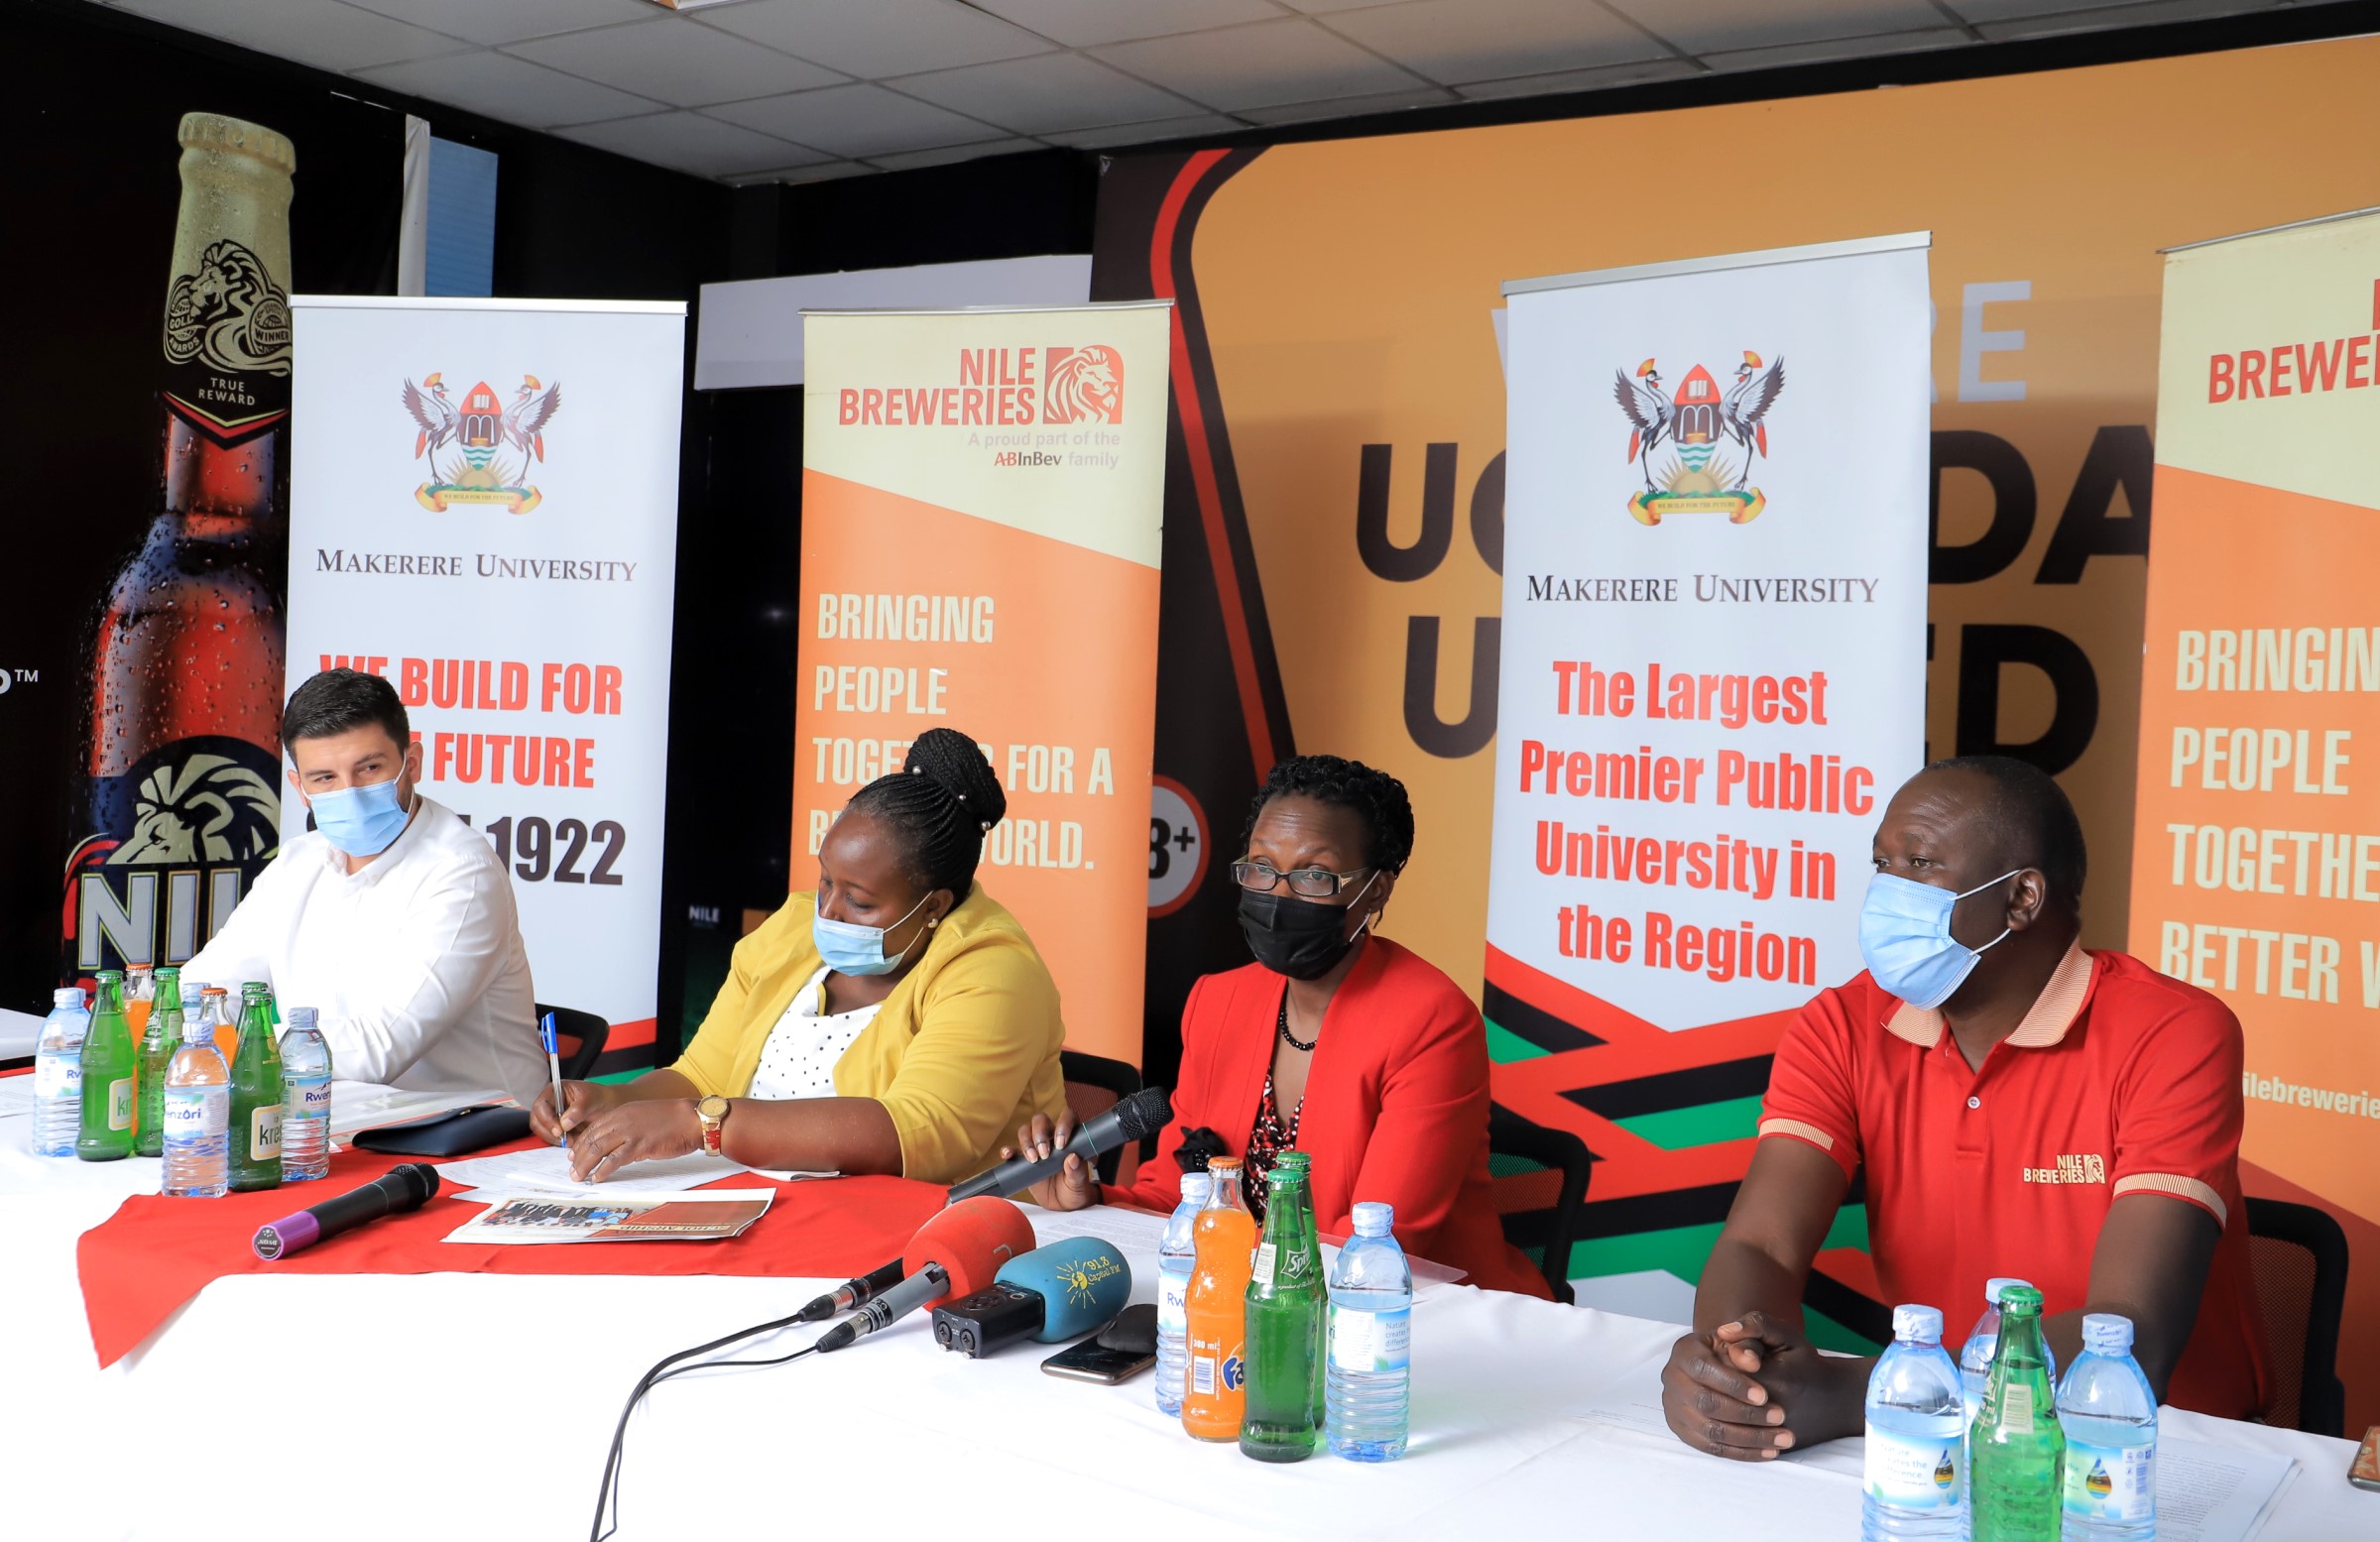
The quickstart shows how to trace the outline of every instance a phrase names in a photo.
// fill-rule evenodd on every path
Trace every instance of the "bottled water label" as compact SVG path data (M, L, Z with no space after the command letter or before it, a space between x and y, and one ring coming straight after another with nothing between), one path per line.
M108 1127L112 1130L123 1130L132 1127L135 1106L134 1078L128 1077L111 1081L108 1091Z
M283 1106L276 1105L257 1108L252 1112L249 1135L249 1159L255 1161L275 1160L281 1156L282 1140Z
M218 1086L166 1088L162 1112L163 1132L169 1141L205 1139L224 1130L228 1123L228 1087Z
M285 1085L285 1099L291 1119L326 1119L331 1111L331 1085L328 1077L288 1080Z
M35 1076L35 1093L38 1100L80 1099L81 1072L78 1055L72 1052L44 1054L38 1058Z
M1870 1421L1865 1434L1864 1480L1867 1495L1899 1511L1952 1511L1960 1505L1962 1445L1956 1440L1948 1442L1886 1432Z
M1331 1365L1344 1372L1363 1374L1403 1371L1409 1364L1410 1307L1376 1312L1333 1308L1330 1314L1329 1349Z
M1252 1268L1252 1282L1258 1285L1268 1287L1274 1283L1277 1250L1276 1244L1266 1243L1256 1247Z
M2082 1520L2127 1523L2148 1522L2154 1515L2154 1446L2112 1447L2070 1441L2065 1466L2064 1508L2066 1515Z
M1186 1300L1190 1282L1187 1276L1161 1271L1158 1284L1157 1318L1159 1335L1179 1337L1186 1333Z

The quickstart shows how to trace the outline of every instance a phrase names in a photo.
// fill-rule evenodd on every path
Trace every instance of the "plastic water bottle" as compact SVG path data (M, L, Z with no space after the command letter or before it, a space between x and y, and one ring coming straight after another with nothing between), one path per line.
M80 1051L91 1020L79 986L55 989L54 1003L37 1043L35 1086L36 1107L33 1125L33 1153L42 1156L73 1157L79 1124L81 1092Z
M230 1072L214 1042L215 1011L186 1019L184 1039L168 1067L163 1103L164 1144L162 1193L170 1197L221 1197L228 1192Z
M2155 1535L2155 1451L2157 1436L2157 1406L2150 1384L2131 1353L2133 1326L2128 1318L2111 1314L2087 1314L2082 1321L2082 1350L2059 1388L2056 1407L2068 1438L2062 1508L2062 1542L2151 1542Z
M286 1013L287 1025L280 1039L284 1088L284 1114L282 1131L283 1182L288 1183L320 1179L327 1175L330 1139L332 1056L317 1023L317 1008L292 1006Z
M1353 1206L1353 1235L1339 1252L1330 1280L1327 1320L1326 1441L1333 1454L1351 1461L1373 1463L1397 1460L1406 1450L1409 1406L1409 1348L1412 1289L1410 1266L1391 1232L1393 1213L1388 1203L1365 1202Z
M1157 1295L1157 1360L1154 1402L1160 1412L1170 1417L1180 1417L1187 1364L1186 1303L1195 1261L1195 1221L1211 1195L1212 1175L1204 1170L1182 1174L1179 1190L1180 1202L1167 1223L1160 1245Z
M1959 1542L1965 1534L1964 1471L1965 1427L1960 1368L1941 1345L1943 1314L1928 1305L1900 1305L1893 1312L1895 1339L1875 1365L1866 1390L1862 1542L1910 1542L1910 1538Z

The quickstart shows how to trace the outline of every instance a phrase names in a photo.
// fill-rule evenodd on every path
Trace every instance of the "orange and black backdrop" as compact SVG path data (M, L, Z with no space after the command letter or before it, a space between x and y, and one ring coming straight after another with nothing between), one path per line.
M1504 405L1495 314L1501 280L1920 229L1934 232L1933 500L1930 603L1928 754L2006 752L2057 772L2082 812L2092 847L2085 943L2125 946L2151 485L2161 248L2371 203L2380 107L2368 90L2380 40L2363 39L1662 112L1119 159L1102 178L1094 297L1177 299L1155 770L1189 792L1219 848L1232 845L1262 770L1291 751L1346 753L1395 771L1414 794L1420 843L1386 927L1484 1000L1502 1101L1575 1130L1598 1155L1586 1241L1572 1261L1585 1296L1679 1314L1745 1166L1778 1024L1603 1040L1570 1002L1483 978L1502 529ZM1169 1063L1166 1012L1196 972L1239 957L1218 852L1203 884L1210 897L1152 921L1149 993L1152 1075ZM1809 1299L1824 1339L1846 1346L1886 1334L1856 1202L1830 1236ZM1543 1205L1550 1174L1509 1178L1509 1204ZM2369 1366L2348 1413L2370 1417L2380 1366Z

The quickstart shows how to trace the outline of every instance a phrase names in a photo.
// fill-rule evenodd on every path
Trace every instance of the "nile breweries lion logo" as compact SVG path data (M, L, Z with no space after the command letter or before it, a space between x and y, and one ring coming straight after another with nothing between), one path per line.
M168 361L178 365L197 361L220 371L287 376L291 370L292 317L286 296L254 253L234 240L218 240L201 250L195 272L176 277L170 289L164 334L164 350Z
M140 782L133 831L106 859L109 865L193 861L228 862L271 857L277 848L278 795L274 785L256 771L223 755L203 752L155 768Z
M1078 349L1050 348L1045 353L1043 422L1054 423L1101 421L1121 425L1124 364L1118 349L1107 345L1092 345Z

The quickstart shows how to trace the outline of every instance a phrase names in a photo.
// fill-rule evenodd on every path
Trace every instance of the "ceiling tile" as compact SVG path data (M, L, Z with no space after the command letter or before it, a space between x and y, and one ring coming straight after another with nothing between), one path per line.
M1949 7L1969 23L1993 22L2090 10L2115 10L2126 4L2128 0L1947 0ZM2273 0L2244 0L2239 9L2268 8Z
M945 165L1002 155L1045 149L1039 140L1024 138L1011 138L978 145L959 146L871 157L871 164L888 171L900 171Z
M1667 58L1600 68L1521 76L1463 84L1455 88L1462 97L1475 100L1493 100L1604 89L1654 81L1677 79L1705 72L1693 60Z
M476 43L495 45L639 19L651 15L649 0L351 0L368 10Z
M690 13L696 21L868 80L1049 52L1051 43L955 0L748 0L744 3Z
M354 71L357 78L504 121L536 128L649 113L661 104L492 52L477 52L448 58Z
M1276 18L1282 13L1270 0L974 0L976 6L1071 48L1180 33Z
M506 52L582 77L680 106L696 106L814 88L843 81L841 74L755 45L750 41L692 24L679 17L657 16L651 21L512 45Z
M1943 13L1925 0L1605 0L1665 40L1695 54L1768 47L1863 35L1915 31L1944 25Z
M2154 0L2150 3L2097 7L1978 26L1985 37L1997 40L2132 26L2150 26L2171 22L2204 19L2272 8L2271 4L2250 0ZM2031 9L2045 12L2049 7L2035 4Z
M1317 25L1301 19L1284 20L1109 46L1093 51L1099 59L1211 107L1231 111L1246 107L1298 103L1412 88L1418 83L1410 74Z
M1400 3L1400 0L1280 0L1281 4L1297 11L1320 15ZM1582 0L1583 4L1592 0Z
M1342 12L1321 19L1324 25L1435 81L1460 82L1634 61L1668 56L1660 44L1606 10L1574 0L1409 0L1405 3Z
M1235 133L1246 129L1248 125L1236 119L1219 115L1204 114L1131 125L1088 130L1051 132L1040 137L1053 143L1079 149L1098 149L1161 143L1176 140Z
M1960 29L1947 27L1916 32L1787 45L1770 48L1711 52L1700 57L1716 71L1771 67L1856 58L1880 59L1892 55L1964 46L1972 41Z
M468 43L330 0L113 0L117 8L186 31L336 72L468 51Z
M581 125L556 131L561 137L643 161L710 178L823 162L831 157L692 112L681 111Z
M1004 137L1001 130L867 82L725 105L708 110L712 115L789 141L853 159L959 144L978 143Z
M1055 54L907 77L891 82L898 90L1025 135L1055 130L1092 128L1177 116L1194 111L1197 105L1076 54Z
M1409 91L1246 109L1238 115L1252 123L1268 126L1408 110L1415 108L1454 104L1462 100L1450 90L1439 87L1422 87Z

